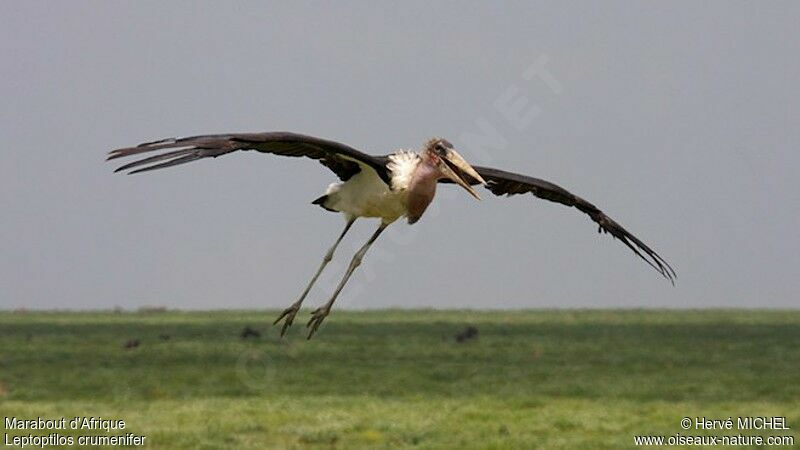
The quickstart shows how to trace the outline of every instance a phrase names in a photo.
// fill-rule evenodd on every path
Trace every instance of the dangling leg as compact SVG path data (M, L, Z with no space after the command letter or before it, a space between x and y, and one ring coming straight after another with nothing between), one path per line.
M310 339L328 314L338 295L345 285L354 271L360 264L363 257L369 248L384 230L388 227L389 223L382 222L380 226L364 246L362 246L354 256L343 278L337 287L329 301L312 312L312 316L307 325L310 329L308 339Z
M305 298L327 264L332 260L335 250L355 221L355 218L349 218L344 229L336 241L326 254L318 270L302 293L299 299L283 311L279 317L274 321L273 325L286 318L281 330L281 337L283 337L289 326L291 326L295 317L299 310Z

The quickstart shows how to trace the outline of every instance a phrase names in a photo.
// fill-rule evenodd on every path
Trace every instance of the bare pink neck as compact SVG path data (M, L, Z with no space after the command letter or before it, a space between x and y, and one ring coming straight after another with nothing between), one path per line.
M438 180L441 176L440 171L430 162L427 159L423 158L418 165L411 178L408 189L407 207L408 213L407 215L409 223L415 223L423 214L428 206L432 201L435 195L436 187Z

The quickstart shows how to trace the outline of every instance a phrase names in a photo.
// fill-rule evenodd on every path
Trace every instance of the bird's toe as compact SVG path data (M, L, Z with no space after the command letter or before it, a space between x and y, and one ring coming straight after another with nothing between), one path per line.
M320 307L313 311L311 317L306 325L309 329L309 333L307 339L311 339L311 338L316 332L321 324L330 312L330 308Z
M290 326L292 325L297 313L298 313L299 309L298 305L292 305L284 310L279 316L273 323L273 326L277 324L282 320L284 320L280 334L282 338Z

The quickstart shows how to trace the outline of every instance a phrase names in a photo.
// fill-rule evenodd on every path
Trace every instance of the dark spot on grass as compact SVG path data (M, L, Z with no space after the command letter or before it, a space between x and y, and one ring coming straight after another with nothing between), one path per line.
M479 331L475 326L467 326L464 330L456 334L455 337L456 341L460 343L466 342L470 340L477 339Z
M257 339L261 337L261 333L257 330L250 327L251 326L247 326L241 331L240 336L243 339L248 339L250 338Z

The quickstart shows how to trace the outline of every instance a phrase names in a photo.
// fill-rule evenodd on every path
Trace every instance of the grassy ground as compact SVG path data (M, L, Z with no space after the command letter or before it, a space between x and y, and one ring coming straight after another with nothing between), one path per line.
M800 311L512 311L506 312L430 311L335 312L312 341L306 341L298 324L284 340L277 339L277 329L266 326L276 312L55 313L0 313L0 417L51 418L89 416L126 420L128 432L147 436L146 449L281 448L314 449L409 448L523 449L632 448L634 434L736 434L736 430L707 432L680 429L681 417L787 416L790 435L800 436ZM453 337L470 324L479 330L477 339L459 343ZM263 333L259 339L241 340L239 333L248 324ZM139 339L139 347L122 348L131 339ZM26 435L30 432L0 430L0 434Z

